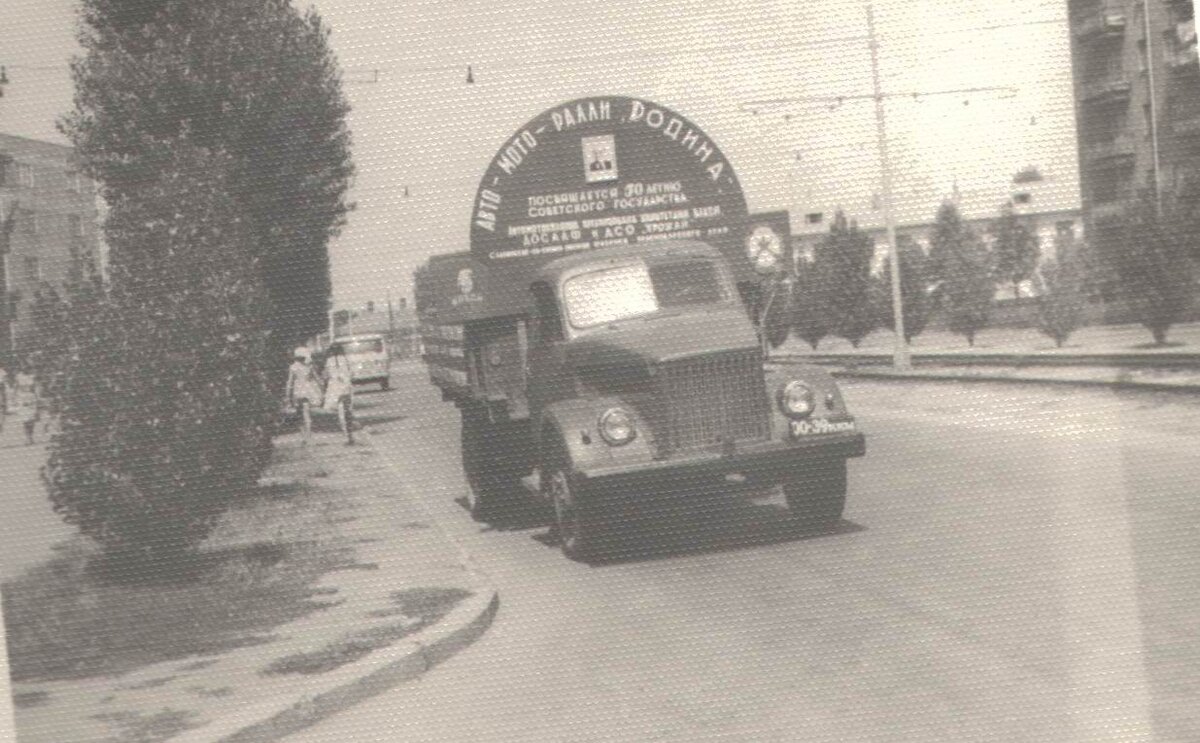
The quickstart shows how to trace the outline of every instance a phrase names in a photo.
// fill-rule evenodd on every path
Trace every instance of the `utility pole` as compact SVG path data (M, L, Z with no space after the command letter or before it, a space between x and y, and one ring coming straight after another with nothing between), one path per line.
M389 334L388 336L390 344L395 339L395 320L393 306L391 289L389 287L387 294L387 302L388 322Z
M1158 122L1157 97L1155 86L1155 49L1150 20L1151 9L1149 0L1142 0L1142 11L1146 49L1146 63L1150 119L1148 123L1151 135L1156 212L1161 216L1162 212L1162 193Z
M888 152L885 111L878 67L878 46L875 29L872 3L868 1L866 8L872 73L877 139L881 168L882 204L889 248L889 260L894 320L894 336L893 367L898 370L907 370L912 366L904 327L899 254L894 220L890 162Z

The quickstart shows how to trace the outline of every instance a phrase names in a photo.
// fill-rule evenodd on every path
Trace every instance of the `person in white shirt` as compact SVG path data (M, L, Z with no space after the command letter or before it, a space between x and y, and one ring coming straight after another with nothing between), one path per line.
M327 410L336 410L340 426L347 439L347 445L354 444L353 427L353 387L351 366L341 346L335 344L331 348L324 365L325 389L325 406Z
M311 352L306 346L295 349L293 362L290 366L286 389L286 404L289 409L298 410L303 420L303 442L307 446L311 438L311 409L314 405L320 407L322 403L322 392L320 380L313 366Z

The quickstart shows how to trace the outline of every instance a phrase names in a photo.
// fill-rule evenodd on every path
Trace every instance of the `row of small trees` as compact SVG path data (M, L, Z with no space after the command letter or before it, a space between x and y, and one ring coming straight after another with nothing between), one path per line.
M75 146L81 168L96 180L110 209L103 229L109 249L108 278L86 277L60 296L42 296L36 314L46 344L41 373L61 409L61 431L52 441L45 477L53 507L68 521L118 555L160 558L179 554L201 542L219 514L252 486L268 462L287 349L323 327L330 291L327 240L341 225L347 208L344 197L352 170L339 72L327 44L328 32L315 12L299 13L287 1L83 0L79 37L86 54L72 63L76 108L60 124Z
M1183 317L1195 292L1195 241L1200 219L1180 209L1162 210L1148 199L1133 205L1117 224L1108 226L1115 238L1109 251L1093 251L1072 237L1061 236L1043 261L1038 238L1008 204L982 235L963 219L952 202L940 206L927 252L907 234L897 237L905 336L911 343L939 313L948 330L963 336L972 347L978 332L989 325L997 290L1010 286L1016 299L1023 283L1031 281L1037 286L1036 322L1039 329L1061 346L1083 322L1088 301L1100 299L1106 291L1127 301L1135 318L1150 330L1156 343L1164 343L1168 328ZM842 337L856 347L876 327L894 328L891 274L887 267L873 275L874 240L838 211L828 234L815 248L811 258L799 260L795 281L779 301L773 340L787 337L778 329L789 324L792 333L815 349L826 336Z

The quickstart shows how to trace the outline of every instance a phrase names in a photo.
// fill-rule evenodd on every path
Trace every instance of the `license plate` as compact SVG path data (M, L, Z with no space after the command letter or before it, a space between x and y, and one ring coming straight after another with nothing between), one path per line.
M790 420L790 432L793 437L798 438L815 435L852 432L856 430L855 421L832 421L822 418L814 418L805 420Z

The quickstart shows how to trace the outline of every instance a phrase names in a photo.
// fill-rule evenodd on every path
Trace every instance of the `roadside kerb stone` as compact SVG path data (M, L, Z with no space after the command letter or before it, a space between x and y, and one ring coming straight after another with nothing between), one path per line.
M305 466L320 472L313 484L346 495L347 515L337 516L345 538L356 545L353 564L325 575L313 586L330 606L268 631L259 643L212 656L194 656L157 663L120 676L15 684L14 692L45 696L46 703L15 710L21 741L55 743L66 740L93 743L125 738L119 731L127 724L154 731L137 739L204 743L276 740L398 684L416 678L474 641L489 627L499 605L498 595L482 573L474 568L459 544L448 538L413 497L395 465L388 463L370 435L363 431L363 446L343 447L337 434L316 434ZM437 621L368 654L321 673L263 674L273 663L307 653L319 653L358 633L417 621L403 614L395 594L425 589L444 590L466 595Z
M298 697L286 697L242 709L218 722L171 738L171 743L264 743L278 740L398 685L415 679L471 644L488 629L499 607L499 594L489 586L456 607L440 621L401 641L320 677L320 686ZM451 540L449 545L454 547L462 565L478 579L484 579L461 546ZM364 430L357 434L379 452L370 431ZM399 475L398 469L388 461L385 465Z
M1137 378L1138 372L1132 370L1107 368L1071 368L1044 370L1039 373L1022 367L987 367L987 371L973 371L980 367L916 368L905 371L853 366L842 366L831 371L835 377L872 379L1023 384L1109 388L1113 389L1200 394L1200 368L1191 374L1179 374L1174 380Z
M320 677L319 687L298 696L270 700L247 707L237 705L236 712L218 722L171 738L172 743L259 743L278 740L402 683L415 679L469 645L487 630L499 606L499 596L493 589L466 600L439 622L409 638Z

